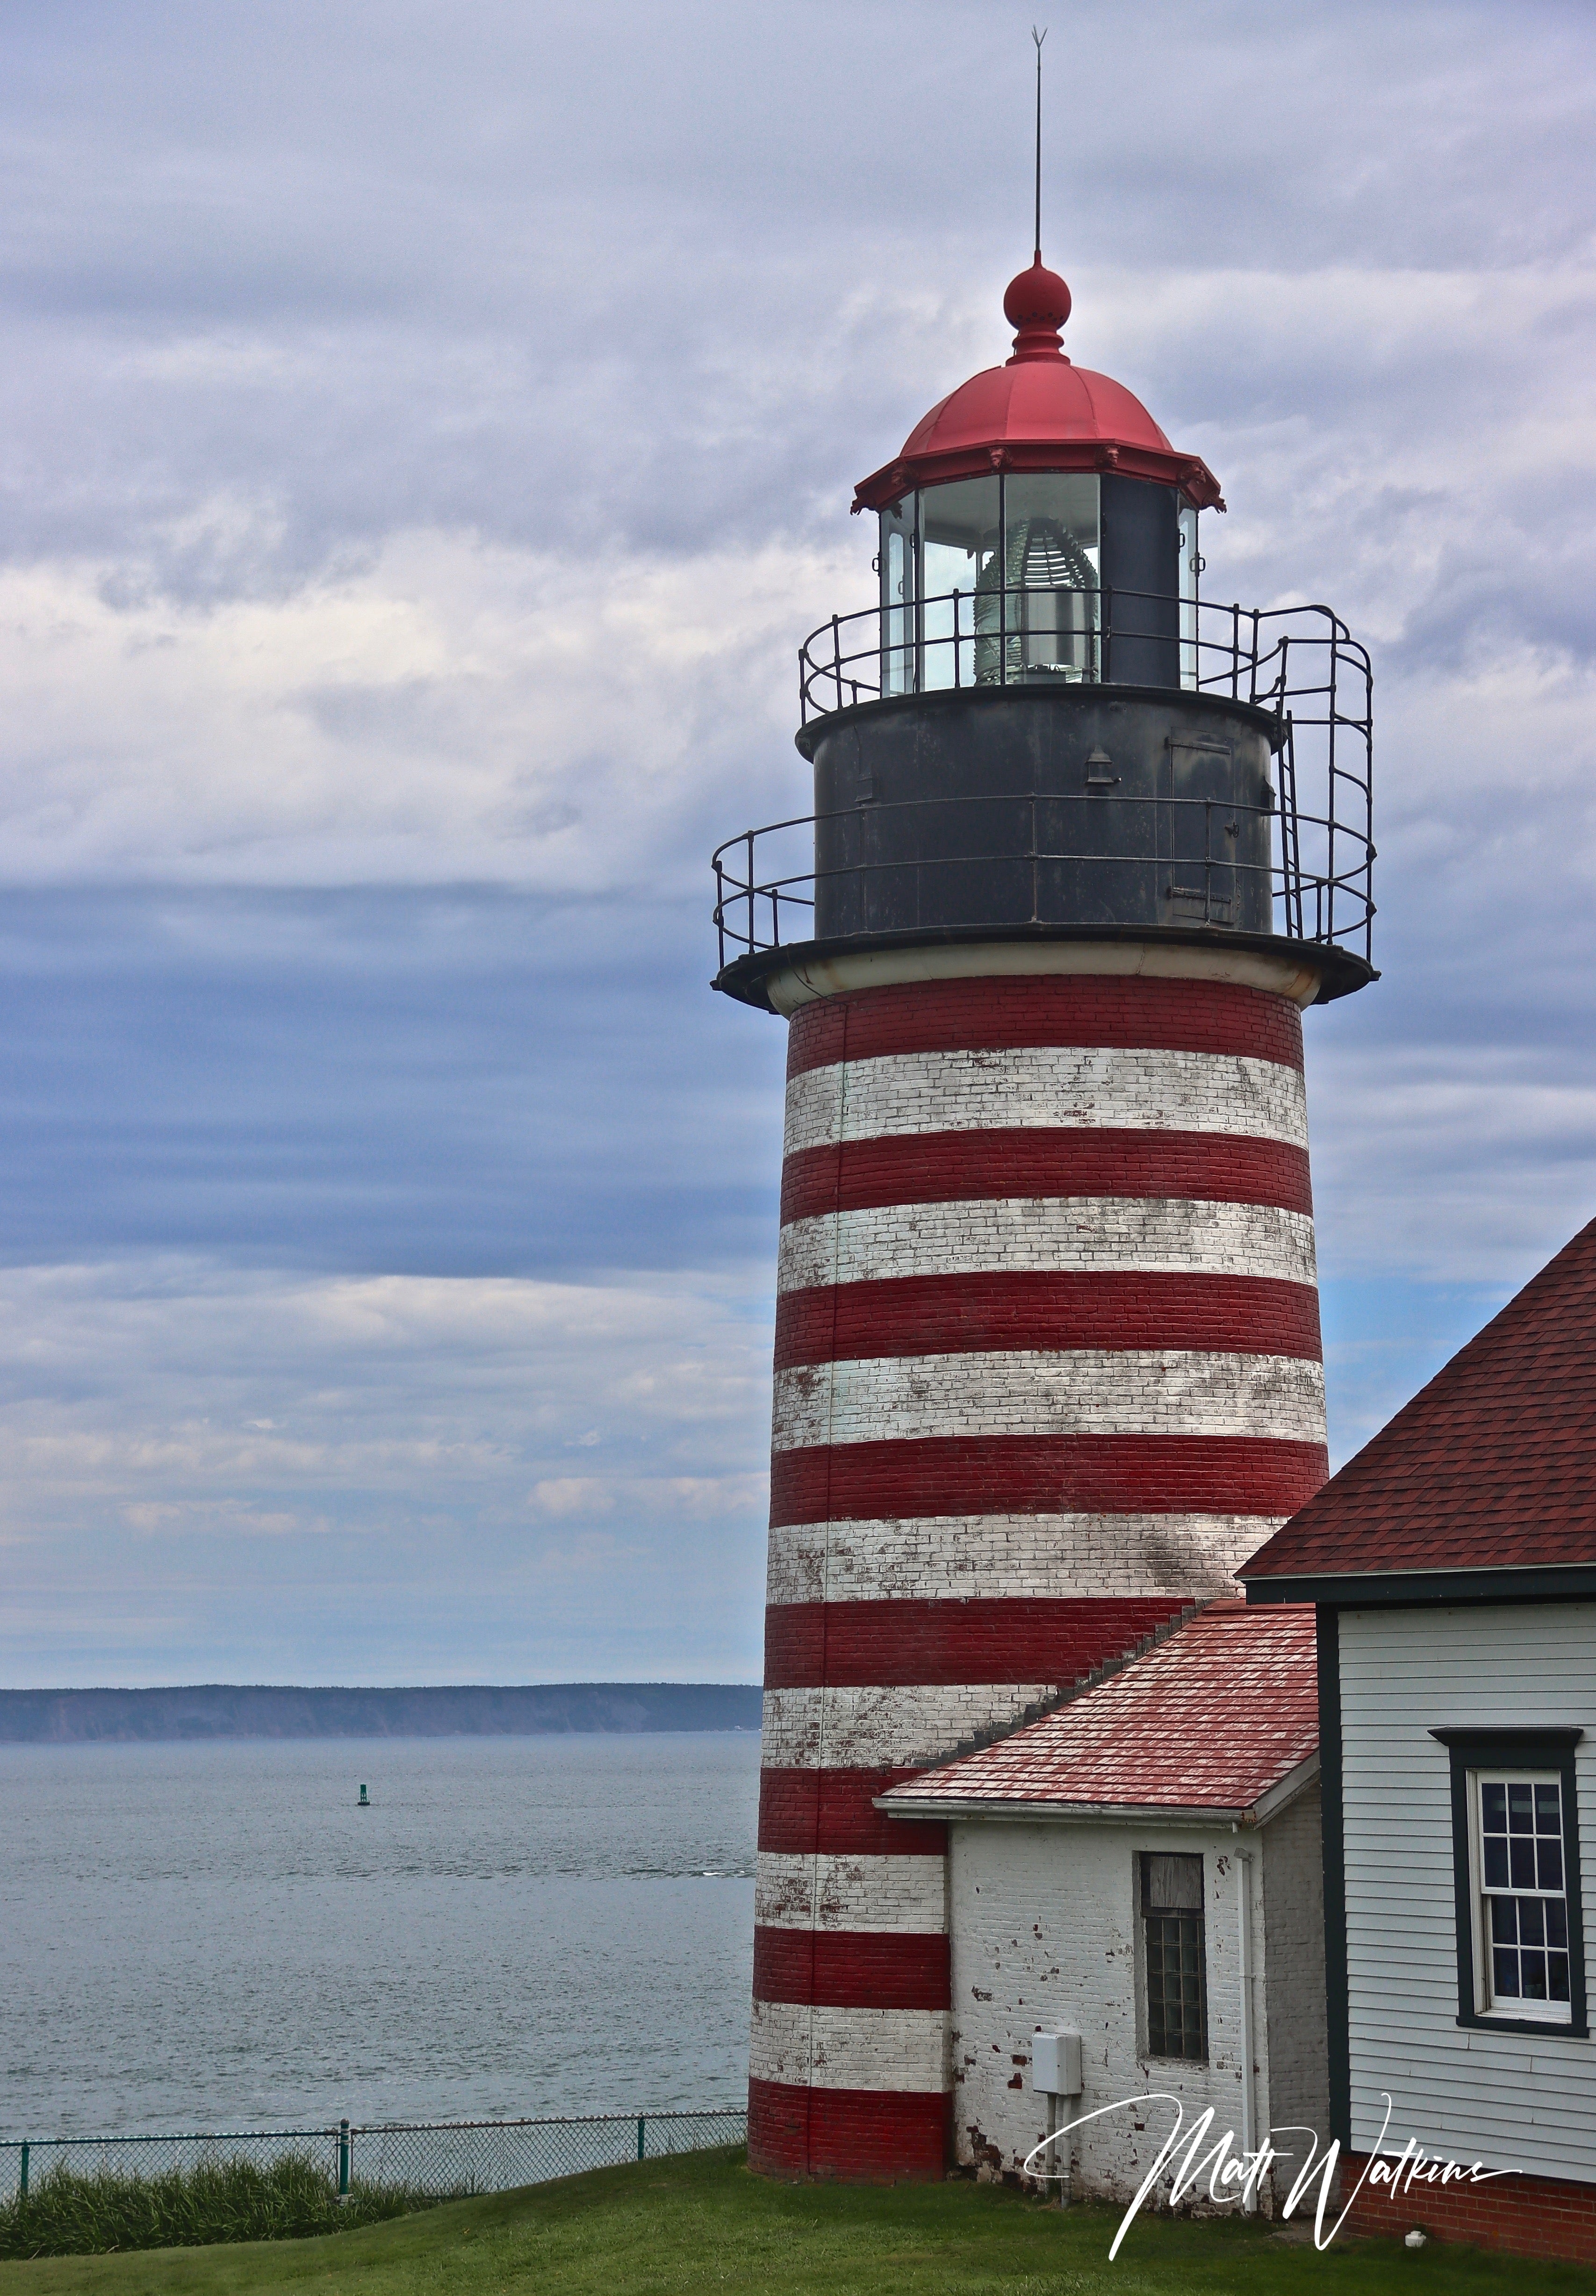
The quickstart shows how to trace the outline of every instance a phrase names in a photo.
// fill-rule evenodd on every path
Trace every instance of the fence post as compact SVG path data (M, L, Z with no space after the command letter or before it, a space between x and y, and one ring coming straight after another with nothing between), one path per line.
M339 2133L339 2154L338 2194L341 2200L348 2197L350 2178L350 2124L348 2118L340 2120Z
M29 2196L29 2144L24 2140L20 2148L19 2198L25 2201Z
M637 2160L641 2161L644 2159L645 2144L645 2116L639 2115L637 2122Z

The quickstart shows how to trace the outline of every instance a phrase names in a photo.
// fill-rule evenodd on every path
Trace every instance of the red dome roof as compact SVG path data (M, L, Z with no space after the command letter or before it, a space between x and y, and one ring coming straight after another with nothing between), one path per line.
M883 507L913 488L1006 469L1032 472L1105 470L1175 487L1194 508L1224 507L1217 482L1200 458L1179 454L1134 393L1107 376L1076 367L1062 351L1058 332L1071 307L1068 288L1037 261L1010 284L1004 311L1018 329L1014 354L1005 365L977 373L930 410L913 430L899 456L858 485L854 509Z

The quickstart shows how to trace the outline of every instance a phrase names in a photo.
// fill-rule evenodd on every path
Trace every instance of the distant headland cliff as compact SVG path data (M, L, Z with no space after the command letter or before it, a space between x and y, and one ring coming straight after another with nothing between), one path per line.
M52 1744L258 1738L349 1738L758 1730L762 1695L757 1685L590 1682L586 1684L374 1688L206 1685L152 1689L0 1689L0 1742Z

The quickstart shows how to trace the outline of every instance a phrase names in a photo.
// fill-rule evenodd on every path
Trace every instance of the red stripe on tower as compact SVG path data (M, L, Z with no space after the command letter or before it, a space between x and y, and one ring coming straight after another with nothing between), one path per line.
M1317 1292L1312 1285L1262 1278L1010 1271L974 1276L890 1278L785 1293L777 1305L775 1369L861 1358L1020 1350L1130 1351L1152 1349L1293 1356L1317 1361L1322 1357Z
M778 1320L749 2130L751 2164L781 2176L903 2177L940 2174L950 2128L944 1837L937 1827L889 1821L873 1805L886 1787L1121 1656L1185 1606L1230 1588L1234 1567L1324 1479L1323 1406L1298 1009L1287 995L1206 979L1145 980L1087 974L904 982L837 995L802 1007L791 1021Z
M1313 1211L1306 1152L1285 1142L1214 1134L1034 1127L855 1139L796 1152L785 1160L781 1211L783 1223L830 1212L894 1205L1006 1198L1088 1196L1155 1199L1173 1193L1191 1199L1271 1205L1307 1215Z
M1095 1047L1194 1053L1265 1059L1302 1071L1304 1058L1299 1009L1284 996L1203 979L1149 978L1104 973L1060 980L1040 972L901 984L856 996L826 998L803 1008L790 1037L789 1078L844 1061L952 1052L993 1053L1009 1049Z

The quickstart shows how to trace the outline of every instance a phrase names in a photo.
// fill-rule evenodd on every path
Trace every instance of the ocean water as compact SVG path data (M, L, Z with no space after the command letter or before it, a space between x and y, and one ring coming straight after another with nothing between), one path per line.
M758 1749L756 1733L0 1748L0 2136L284 2127L350 2120L486 2118L741 2105L745 2095Z

